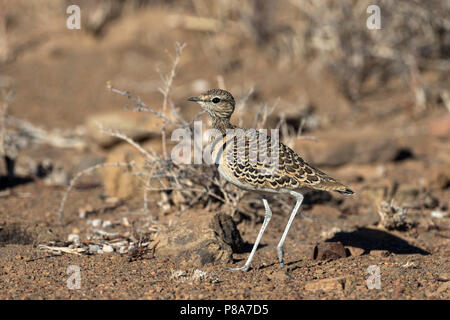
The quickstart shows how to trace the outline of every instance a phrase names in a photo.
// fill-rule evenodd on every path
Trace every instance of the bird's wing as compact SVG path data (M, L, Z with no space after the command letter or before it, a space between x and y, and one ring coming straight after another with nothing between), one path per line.
M228 143L225 149L224 156L226 163L227 170L240 182L251 186L257 189L271 189L275 190L282 189L294 189L307 188L321 190L342 192L343 193L354 193L341 183L319 170L310 165L289 147L267 135L262 134L256 131L256 137L246 136L245 141L239 142L237 137L234 137L234 143Z

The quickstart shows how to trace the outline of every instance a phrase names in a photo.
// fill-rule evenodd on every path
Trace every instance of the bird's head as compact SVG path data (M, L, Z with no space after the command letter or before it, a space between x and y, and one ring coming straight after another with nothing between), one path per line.
M235 101L232 95L227 91L220 89L212 89L204 93L203 93L197 97L192 97L187 99L190 101L198 102L203 109L213 118L229 119L234 111L235 105Z

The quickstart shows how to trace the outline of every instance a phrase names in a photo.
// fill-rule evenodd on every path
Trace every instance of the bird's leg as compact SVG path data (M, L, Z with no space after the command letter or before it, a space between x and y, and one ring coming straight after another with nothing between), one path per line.
M264 234L266 228L272 216L272 212L270 208L266 198L263 198L262 200L265 207L265 215L263 223L258 235L251 252L246 262L243 267L233 268L229 268L226 270L233 271L237 270L244 271L248 271L249 268L254 255L256 251L263 234Z
M277 246L277 251L279 262L282 269L284 267L283 254L284 256L283 247L284 243L292 223L299 209L304 198L302 194L295 192L291 192L291 195L295 197L296 199L296 203L293 210L292 211L288 222L282 236L278 245Z

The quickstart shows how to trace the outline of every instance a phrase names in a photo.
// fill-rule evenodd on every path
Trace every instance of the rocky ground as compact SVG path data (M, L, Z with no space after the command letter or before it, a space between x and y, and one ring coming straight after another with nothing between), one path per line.
M158 5L124 13L99 34L65 28L65 11L50 4L38 7L19 1L11 8L8 28L9 54L0 65L0 87L13 89L15 94L8 107L13 130L8 134L21 142L15 162L15 175L9 178L2 162L0 182L0 299L450 299L450 293L450 143L450 129L448 73L422 69L421 80L427 89L425 105L418 104L407 83L400 78L381 84L374 80L366 86L380 88L355 102L342 93L339 80L319 65L275 55L275 42L265 48L233 34L233 24L224 32L216 31L210 21L194 24L184 17L191 7ZM106 89L106 81L139 97L148 105L160 111L163 98L158 89L162 82L155 68L170 74L175 40L186 43L172 88L170 99L185 119L192 121L198 110L185 99L207 88L225 85L243 105L231 120L249 127L262 104L276 109L267 116L266 128L274 128L282 118L296 131L303 120L303 135L285 134L282 139L309 162L349 185L356 193L352 197L315 191L307 195L299 215L294 222L285 245L286 266L282 271L277 262L276 247L294 203L289 197L279 196L269 199L274 214L248 273L228 272L225 267L241 266L247 258L262 222L264 209L256 194L245 194L232 216L229 207L207 196L190 205L191 194L180 191L148 193L148 207L144 211L142 184L132 169L108 167L80 178L69 195L61 218L58 211L70 179L87 168L107 162L135 161L145 166L145 158L133 147L101 132L97 125L117 129L138 141L146 149L161 153L161 120L151 114L123 110L129 100Z

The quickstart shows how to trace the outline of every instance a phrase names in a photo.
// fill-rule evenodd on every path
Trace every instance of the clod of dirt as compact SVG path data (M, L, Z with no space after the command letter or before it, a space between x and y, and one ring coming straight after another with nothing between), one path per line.
M351 256L360 256L364 254L365 252L366 251L362 248L354 247L349 247L348 249L350 253Z
M180 270L172 271L171 278L180 282L189 282L194 284L205 283L217 283L219 280L217 275L216 274L212 274L199 269L195 269L190 276L186 271L182 270Z
M406 215L407 213L407 209L402 207L398 207L385 201L382 201L379 208L378 213L381 219L379 223L379 226L388 230L406 230L411 224L407 219Z
M350 278L348 277L335 277L337 278L332 278L313 281L306 283L305 288L307 290L312 291L316 291L321 290L326 292L329 291L335 291L342 292L350 283Z
M322 242L315 246L312 255L312 259L316 261L343 258L347 257L347 254L345 248L341 242Z
M370 255L371 255L379 257L386 257L390 255L390 252L387 250L372 250L370 251Z
M174 257L177 264L184 266L192 266L196 267L203 266L207 264L228 263L232 261L232 255L233 251L238 251L243 246L243 242L239 232L231 217L223 213L213 214L209 212L199 212L191 210L186 212L167 229L160 231L154 241L159 241L155 253L156 255Z

